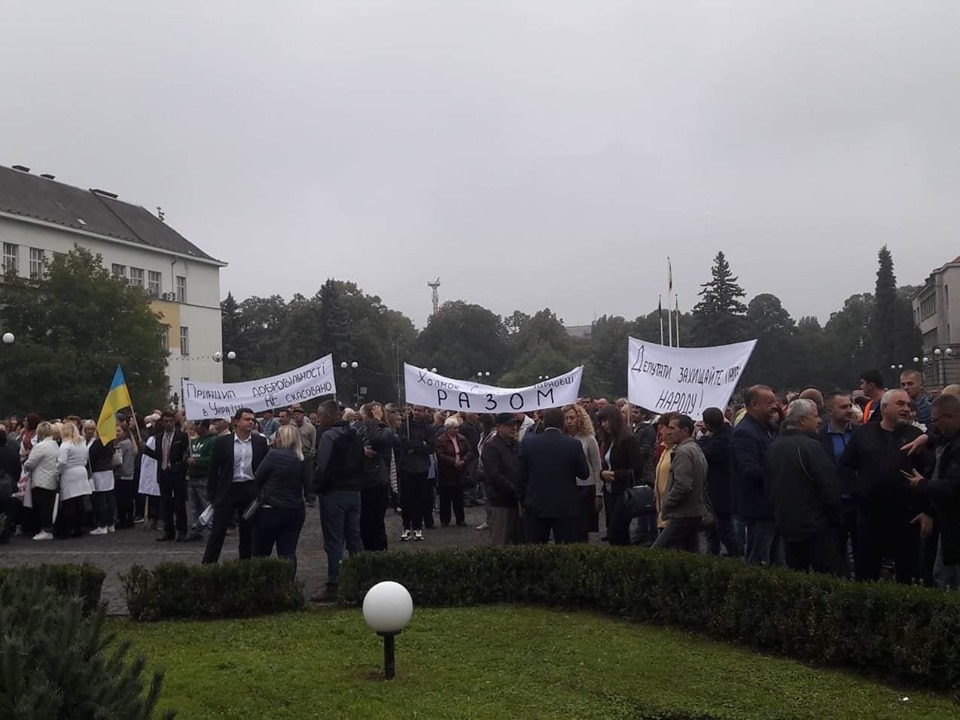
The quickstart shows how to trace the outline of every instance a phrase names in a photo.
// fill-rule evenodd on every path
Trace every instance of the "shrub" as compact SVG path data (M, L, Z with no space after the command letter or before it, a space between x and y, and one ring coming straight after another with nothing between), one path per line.
M76 596L82 599L82 609L85 615L93 614L99 606L105 574L101 569L93 565L87 563L78 565L55 565L21 566L0 569L0 586L11 580L15 584L21 584L34 577L38 578L42 584L48 586L61 595Z
M156 671L148 683L144 676L146 662L143 656L129 659L130 643L114 643L114 636L104 631L105 611L101 606L92 616L84 614L84 600L79 597L61 595L39 575L21 574L16 582L4 582L0 587L0 689L0 716L6 720L25 720L117 718L144 720L153 717L162 687L163 675ZM171 718L175 715L169 710L164 717Z
M151 570L139 565L132 566L129 573L120 577L124 587L130 616L133 620L148 621L176 618L238 618L301 609L305 606L302 585L297 582L293 565L285 560L259 558L250 560L205 565L187 565L179 563L162 563Z
M575 545L496 547L411 553L362 553L345 561L339 583L341 602L359 603L370 586L382 580L394 580L406 586L419 606L450 606L505 602L592 609L611 615L683 628L801 659L858 668L937 688L960 691L960 595L885 583L857 583L820 575L797 573L786 569L754 567L735 560L658 550Z

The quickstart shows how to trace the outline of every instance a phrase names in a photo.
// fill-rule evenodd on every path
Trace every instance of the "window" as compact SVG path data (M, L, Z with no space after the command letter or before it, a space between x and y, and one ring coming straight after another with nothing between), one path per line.
M922 335L922 347L924 352L927 353L932 352L933 349L938 346L938 330L936 328Z
M176 301L182 303L187 303L187 279L183 276L176 276Z
M144 270L140 268L130 267L130 284L142 288L144 287Z
M920 302L920 314L921 320L925 320L936 313L936 297L933 293Z
M36 248L30 248L30 279L35 280L43 279L45 275L45 250Z
M16 275L19 271L19 245L8 243L3 243L3 254L2 261L4 275L9 274Z
M170 326L166 324L161 324L161 338L162 348L165 353L169 353L170 347L169 342L169 338Z
M117 277L126 278L127 274L127 270L126 266L118 264L112 264L112 272L113 276Z
M188 327L180 326L180 354L185 356L190 354L189 349L189 332Z
M159 297L161 293L162 276L160 272L152 271L148 271L147 291L150 296Z

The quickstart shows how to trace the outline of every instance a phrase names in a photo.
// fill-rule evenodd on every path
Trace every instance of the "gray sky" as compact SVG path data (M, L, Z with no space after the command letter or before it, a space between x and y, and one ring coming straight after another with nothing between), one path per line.
M707 2L443 0L248 2L166 0L162 3L36 0L0 3L0 80L0 164L22 164L83 187L101 187L146 207L163 206L168 222L205 251L230 263L221 276L222 295L313 294L327 276L350 279L423 325L431 307L427 279L442 277L441 298L475 302L502 314L550 307L570 324L586 323L602 313L632 316L653 309L666 284L666 256L671 254L681 309L689 311L717 250L724 249L749 296L774 291L793 315L829 316L850 293L873 290L878 247L889 244L901 284L920 284L930 270L960 254L960 243L949 241L957 224L960 163L957 29L960 5L952 0L913 2Z

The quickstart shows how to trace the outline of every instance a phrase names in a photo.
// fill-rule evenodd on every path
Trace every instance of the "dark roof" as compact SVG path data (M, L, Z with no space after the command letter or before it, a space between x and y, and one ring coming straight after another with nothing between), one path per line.
M0 211L138 244L210 261L217 261L199 249L176 231L144 208L110 197L102 191L85 190L26 172L0 166Z

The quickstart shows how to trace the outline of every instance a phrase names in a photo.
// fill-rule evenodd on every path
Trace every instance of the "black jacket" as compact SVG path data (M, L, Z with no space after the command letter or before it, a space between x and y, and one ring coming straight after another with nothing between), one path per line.
M778 530L787 542L803 540L821 532L842 526L842 512L840 486L835 467L819 440L800 431L788 430L772 443L766 454L765 467L766 488L773 505Z
M924 495L928 498L939 521L940 537L942 547L943 563L947 565L960 564L960 433L951 438L940 438L935 450L937 461L936 470L921 485Z
M708 462L707 487L707 492L714 513L718 515L728 515L732 513L732 494L730 474L730 447L732 428L725 424L718 431L700 439L698 443Z
M600 443L600 452L602 464L602 470L610 470L614 472L614 478L611 490L614 494L623 493L627 488L643 484L644 457L639 439L634 434L627 434L621 439L615 442L610 450L610 462L607 464L607 447L604 443Z
M497 434L484 443L481 455L481 460L491 506L517 508L519 500L519 483L520 463L518 453L518 443L514 441L508 442Z
M920 512L926 506L921 494L912 489L901 471L910 472L915 469L925 476L932 467L933 453L927 448L913 455L901 451L901 447L919 437L922 431L911 425L901 425L890 431L883 430L881 423L871 422L860 426L855 430L840 460L839 470L845 485L858 505L868 509L873 507L898 508L903 515Z
M174 477L181 478L186 477L186 468L185 461L189 448L189 441L186 433L179 429L175 429L172 436L168 459L170 468L166 471L162 470L163 456L163 440L164 434L162 430L155 435L157 445L152 449L145 445L142 450L143 454L157 461L157 470L158 474L168 473Z
M311 494L306 462L298 458L292 449L271 449L258 466L255 473L255 480L261 502L272 507L287 509L304 509L304 496Z
M365 460L363 440L358 432L346 422L340 421L327 429L319 438L316 459L316 471L313 488L317 492L352 491L360 491L364 474Z
M776 434L773 428L761 424L747 414L732 431L730 448L731 456L731 473L733 505L733 512L746 520L774 520L773 508L765 492L764 462L767 451L775 438Z
M408 473L425 474L430 470L430 456L435 452L436 431L428 422L410 419L401 425L400 432L402 454L399 459L400 469Z
M535 435L528 433L520 445L519 495L525 510L535 516L549 518L576 518L578 511L578 500L577 479L586 479L591 475L581 442L565 435L558 429L548 428L541 434Z
M374 453L371 457L365 457L363 478L361 489L365 491L369 490L386 489L389 485L389 477L391 460L394 444L394 432L384 421L371 421L363 424L359 430L364 446L372 449Z
M113 471L113 458L116 445L116 441L112 440L104 445L101 440L98 436L89 447L89 459L92 473ZM171 446L171 457L173 454L173 449ZM174 436L174 442L176 442L176 436Z
M656 451L658 436L658 427L656 423L651 422L638 427L634 433L639 443L642 466L642 472L641 483L652 487L655 483L656 455Z
M208 500L216 506L220 505L227 499L228 493L233 482L234 466L234 449L235 437L234 433L218 436L213 446L213 451L208 474L207 489ZM251 466L255 478L258 467L268 452L267 440L262 436L257 434L252 434L250 440L252 448ZM158 437L158 445L162 438Z

